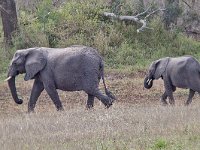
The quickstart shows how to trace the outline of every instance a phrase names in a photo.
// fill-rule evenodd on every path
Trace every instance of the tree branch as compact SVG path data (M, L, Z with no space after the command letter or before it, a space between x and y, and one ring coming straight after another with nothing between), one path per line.
M148 7L145 11L136 15L135 17L138 17L148 12L151 7Z
M184 0L182 0L184 4L185 3L189 8L193 8Z
M162 9L160 8L149 13L143 18L145 19L140 19L139 17L145 14L149 11L150 7L145 10L145 11L134 16L119 16L113 13L104 12L103 14L104 16L112 19L116 19L122 21L133 21L137 23L142 24L142 25L143 26L138 29L137 30L138 34L141 30L142 31L145 29L154 29L152 28L147 27L147 21L146 19L153 14L154 14L159 11L163 11L166 9Z
M167 9L163 9L159 8L160 9L154 10L154 11L150 13L146 16L145 17L144 19L148 18L149 16L159 11L163 11Z

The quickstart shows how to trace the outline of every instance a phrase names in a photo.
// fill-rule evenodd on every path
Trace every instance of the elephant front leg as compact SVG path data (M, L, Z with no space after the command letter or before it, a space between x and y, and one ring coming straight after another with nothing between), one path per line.
M58 95L58 93L54 85L55 84L51 84L47 83L49 84L44 84L44 87L50 97L55 105L58 111L63 110L64 110L62 104Z
M166 81L165 79L164 84L166 93L169 99L169 103L172 105L175 105L175 101L173 95L173 93L176 89L177 88L173 86L170 81Z
M94 96L90 94L88 94L88 98L86 106L87 109L93 108L94 104Z
M35 107L36 102L41 93L44 89L43 83L37 79L35 79L31 93L30 99L28 103L28 112L33 112Z
M162 105L166 106L167 104L168 106L167 100L166 102L167 96L166 90L161 97L161 101Z
M189 105L192 101L192 99L195 93L195 90L194 92L191 88L189 91L189 95L187 100L185 104L185 105Z

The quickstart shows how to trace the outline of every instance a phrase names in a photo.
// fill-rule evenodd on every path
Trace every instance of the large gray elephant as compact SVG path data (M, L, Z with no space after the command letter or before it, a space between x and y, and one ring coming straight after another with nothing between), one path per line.
M195 93L195 91L199 93L200 93L200 65L198 61L194 58L191 56L184 56L182 57L172 58L168 57L160 59L155 61L150 65L148 73L144 80L144 87L148 89L150 89L151 88L153 84L153 80L157 79L162 78L164 82L165 91L161 97L161 101L164 105L168 104L166 100L168 96L169 100L169 103L173 105L175 104L173 93L176 89L176 87L189 89L189 95L187 100L184 105L189 105L192 101L192 99Z
M65 91L78 91L83 90L88 94L88 98L86 107L89 108L93 107L94 102L94 98L97 97L107 108L112 105L113 100L114 101L115 97L106 87L104 76L104 65L103 61L101 57L96 50L90 47L83 46L76 45L66 48L48 48L42 47L17 50L13 58L9 67L7 80L14 101L18 104L22 104L23 102L20 98L19 100L16 90L15 81L15 77L19 74L25 73L24 81L34 79L34 83L32 89L30 99L28 105L28 112L34 111L35 104L42 91L45 89L57 108L57 110L63 110L62 104L60 100L56 88ZM102 94L98 87L101 78L102 78L105 90L106 95Z

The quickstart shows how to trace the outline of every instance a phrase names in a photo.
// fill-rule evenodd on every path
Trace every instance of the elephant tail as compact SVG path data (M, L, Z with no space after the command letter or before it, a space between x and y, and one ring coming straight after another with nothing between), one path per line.
M116 100L116 98L113 94L113 93L108 90L105 82L104 73L104 65L103 61L101 61L100 66L100 74L103 81L103 83L106 95L112 99Z

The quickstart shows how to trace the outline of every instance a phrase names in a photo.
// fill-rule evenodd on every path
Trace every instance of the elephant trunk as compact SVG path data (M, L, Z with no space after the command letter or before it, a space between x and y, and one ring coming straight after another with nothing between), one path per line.
M15 80L15 76L11 76L9 72L8 74L8 78L4 81L8 81L8 85L10 89L12 96L14 100L17 104L22 104L23 102L23 100L18 98L18 97L16 89Z
M144 86L146 89L150 89L153 85L153 79L148 77L149 76L145 77L144 82Z

